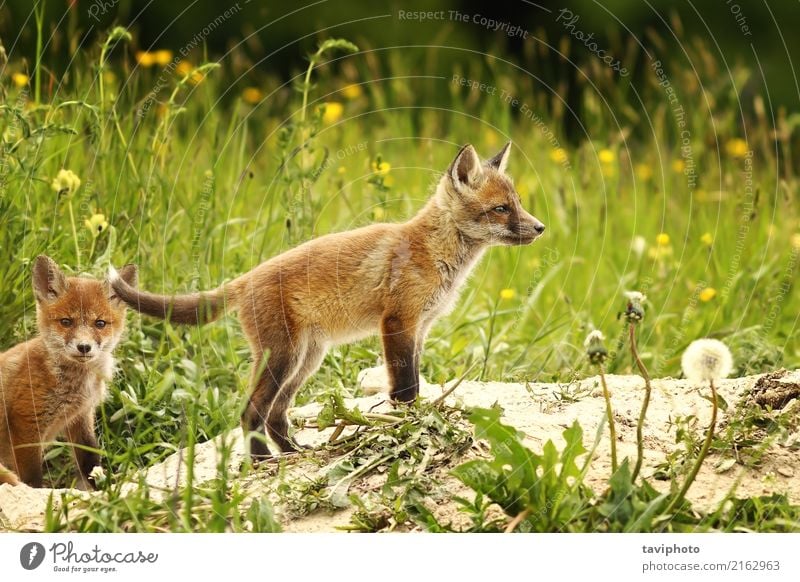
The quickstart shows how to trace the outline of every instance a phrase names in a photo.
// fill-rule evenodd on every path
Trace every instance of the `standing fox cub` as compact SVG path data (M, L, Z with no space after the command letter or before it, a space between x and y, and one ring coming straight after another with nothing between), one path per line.
M81 447L97 448L94 426L95 408L102 400L114 370L113 351L124 329L126 306L115 297L108 282L85 278L66 277L49 257L39 256L34 263L32 278L37 308L38 336L0 354L0 483L16 484L20 480L34 487L42 486L42 447L62 432L74 446L74 455L84 486L91 487L90 471L99 463L98 455ZM128 265L120 270L119 277L129 285L136 285L136 266Z
M544 232L544 225L521 207L519 195L505 172L511 143L483 164L471 144L462 148L437 186L434 196L410 221L400 224L378 224L314 239L269 260L216 290L186 295L164 296L137 290L112 270L109 278L118 297L142 313L184 324L202 324L218 318L224 309L236 309L254 355L252 392L241 420L250 454L259 459L271 455L265 441L265 425L271 439L284 453L297 449L289 436L286 412L297 389L318 369L329 345L351 342L380 332L394 401L412 402L418 394L419 363L425 337L436 318L453 307L460 287L488 245L528 245Z

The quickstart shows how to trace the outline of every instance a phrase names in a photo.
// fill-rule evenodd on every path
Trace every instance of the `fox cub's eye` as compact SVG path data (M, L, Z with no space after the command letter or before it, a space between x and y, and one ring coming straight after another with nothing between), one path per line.
M499 205L501 206L498 206L493 209L495 212L502 213L506 213L510 212L508 206L503 205Z
M107 322L101 319L97 319L95 323L96 328L101 329L105 327L107 323Z
M60 324L64 327L71 327L73 322L72 319L68 318L63 318L60 320Z

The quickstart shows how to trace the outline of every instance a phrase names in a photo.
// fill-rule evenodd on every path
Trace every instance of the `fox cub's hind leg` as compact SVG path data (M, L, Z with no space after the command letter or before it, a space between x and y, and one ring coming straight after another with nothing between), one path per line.
M381 330L386 366L390 378L391 388L390 396L393 401L404 402L413 402L417 397L419 390L419 357L422 347L417 345L417 331L414 325L398 316L390 315L384 317L381 323Z
M289 354L273 351L266 359L263 353L256 356L253 363L252 382L252 391L246 408L241 419L245 442L245 447L253 461L262 460L271 456L266 440L265 423L269 409L280 388L291 372L291 365Z
M288 434L289 425L287 411L297 390L302 386L306 379L317 371L325 354L325 346L311 339L304 347L298 357L297 367L293 374L282 386L279 392L274 399L267 414L267 429L270 437L278 445L282 452L291 452L303 448L292 440Z
M293 452L299 448L288 436L289 425L286 413L295 393L305 380L319 368L325 352L325 346L312 339L303 339L292 342L286 341L272 349L265 364L263 356L256 359L253 375L253 390L247 407L242 418L242 423L250 453L255 458L269 457L270 453L264 441L265 425L270 437L282 452Z

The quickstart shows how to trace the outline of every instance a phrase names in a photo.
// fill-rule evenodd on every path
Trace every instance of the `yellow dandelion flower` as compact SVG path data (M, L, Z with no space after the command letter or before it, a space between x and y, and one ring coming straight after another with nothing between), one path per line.
M346 172L346 168L345 166L341 166L337 169L337 173L341 175L345 174Z
M616 158L614 152L609 149L601 149L598 153L598 158L602 164L610 164L614 162Z
M260 103L263 98L263 94L259 88L253 87L248 87L243 90L242 95L243 100L247 103L253 105Z
M707 287L702 290L699 295L700 301L705 302L710 302L716 297L717 293L716 289L711 287Z
M504 300L509 300L513 299L516 295L516 293L514 289L507 288L500 290L500 298Z
M194 68L191 62L184 60L180 60L177 64L175 68L176 73L180 76L183 77L187 76Z
M790 241L791 247L795 250L796 250L800 251L800 233L795 233L790 237Z
M373 218L375 221L379 221L384 219L385 215L385 211L382 207L376 206L373 210Z
M21 88L27 85L30 79L28 75L21 73L15 73L11 75L11 77L13 83L16 87Z
M166 66L172 61L173 55L172 51L168 50L158 50L154 52L153 51L152 56L154 63L160 66Z
M741 158L745 156L749 151L747 142L740 138L734 138L727 141L725 145L726 152L731 156L737 158Z
M683 159L677 159L672 161L671 166L672 170L676 173L683 173L686 167L685 163Z
M664 247L670 244L670 238L668 234L666 233L661 233L656 236L656 244L659 246Z
M376 162L372 162L372 168L373 172L381 176L385 176L389 173L391 169L391 165L385 161L381 161L380 163Z
M75 193L81 184L81 181L75 173L70 170L61 169L51 183L51 188L60 195L63 194L70 196Z
M558 147L560 148L555 148L550 151L550 159L554 162L561 164L567 161L568 157L567 153L565 149Z
M150 67L154 65L156 61L153 53L146 51L136 51L135 56L137 63L143 67Z
M108 229L109 224L104 215L97 213L99 214L94 214L83 222L88 230L89 229L93 237L97 237Z
M705 232L700 238L701 243L706 246L712 246L714 239L710 232Z
M342 89L342 93L344 97L351 100L359 98L363 93L361 86L357 84L349 84Z
M344 109L343 104L336 102L328 102L323 104L324 111L322 119L324 124L332 124L337 122L342 117Z
M643 181L647 181L651 179L653 175L653 171L649 164L642 163L636 165L635 171L638 178Z
M198 70L194 70L191 74L189 80L193 85L198 85L206 78L206 74Z

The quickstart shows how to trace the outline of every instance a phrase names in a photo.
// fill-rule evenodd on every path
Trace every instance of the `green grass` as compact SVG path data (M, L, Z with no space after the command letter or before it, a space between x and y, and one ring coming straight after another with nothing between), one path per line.
M678 88L692 131L692 158L700 171L695 189L673 166L681 158L672 114L654 75L647 76L638 89L639 109L630 107L631 96L576 47L573 52L595 85L574 79L585 133L577 137L564 133L569 119L560 101L518 70L497 61L465 60L457 74L508 89L541 118L542 126L495 97L452 84L453 71L438 67L434 49L420 48L383 55L326 46L309 78L301 70L291 82L223 60L220 67L189 57L201 71L185 75L137 65L122 32L102 46L83 46L62 76L38 70L30 85L16 86L6 74L0 79L1 183L0 194L0 273L2 349L34 334L34 305L30 285L30 261L45 252L68 270L102 276L108 264L138 263L142 287L157 292L212 288L308 238L384 220L403 221L421 207L461 143L470 142L487 158L510 139L514 142L510 170L526 207L549 227L544 238L532 247L491 249L473 275L456 310L433 327L422 361L422 374L435 383L461 376L476 358L482 364L472 376L505 381L567 381L593 373L583 354L582 339L595 326L614 338L624 290L639 289L648 295L648 317L639 329L642 355L653 376L678 375L680 354L691 339L715 336L732 346L739 375L800 364L800 343L796 329L800 298L794 291L799 251L789 243L800 229L796 180L783 164L791 157L792 117L777 142L765 117L739 119L734 85L721 79L702 88L686 83ZM192 442L201 442L237 426L246 393L250 355L233 317L200 329L177 327L131 315L128 335L118 351L120 371L99 414L100 441L114 482ZM375 339L333 350L297 398L301 404L333 393L355 394L358 370L374 365L381 348ZM62 167L76 172L83 184L71 198L59 197L49 184ZM50 483L65 484L72 474L64 449L50 450ZM745 161L732 150L744 135L753 150L753 196L745 190ZM112 227L95 239L82 223L94 213L103 213ZM620 373L634 370L626 350L616 349L606 371ZM686 49L710 71L715 59L700 42ZM242 98L246 87L257 87L265 99L255 106ZM683 65L676 60L664 68L677 87ZM713 117L700 106L707 95L717 105ZM555 147L564 148L569 165L559 163ZM733 77L745 80L751 72L737 66ZM7 70L24 70L13 54ZM384 161L392 167L385 175L373 169Z

